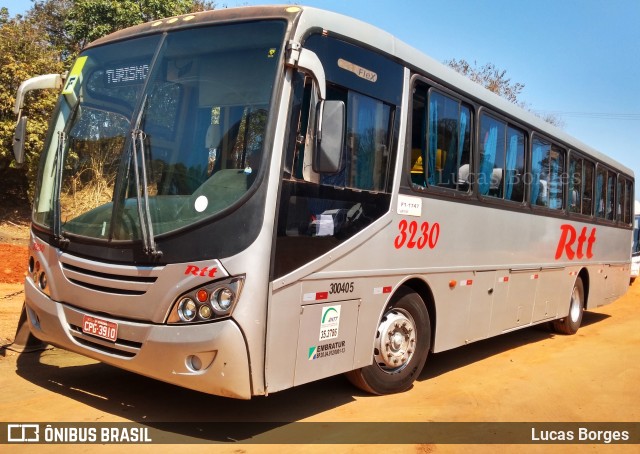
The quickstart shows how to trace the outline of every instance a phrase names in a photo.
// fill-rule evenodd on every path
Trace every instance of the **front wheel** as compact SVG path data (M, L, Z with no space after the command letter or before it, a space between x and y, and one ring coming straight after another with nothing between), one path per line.
M568 335L575 334L578 330L582 321L584 310L584 288L582 280L579 276L575 281L570 300L569 314L565 317L552 322L552 327L555 332Z
M369 393L382 395L400 392L409 389L423 367L430 349L431 337L431 329L429 315L424 302L418 294L407 288L400 288L396 294L382 316L377 329L374 343L373 364L347 373L347 377L355 386Z

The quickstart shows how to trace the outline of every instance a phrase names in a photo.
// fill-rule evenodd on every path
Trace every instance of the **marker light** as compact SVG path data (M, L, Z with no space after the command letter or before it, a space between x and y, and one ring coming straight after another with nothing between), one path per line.
M212 315L213 311L209 305L201 305L198 312L200 317L201 318L205 320L209 319Z
M207 301L209 296L206 290L202 289L201 289L196 293L196 297L199 302L203 303L203 302Z

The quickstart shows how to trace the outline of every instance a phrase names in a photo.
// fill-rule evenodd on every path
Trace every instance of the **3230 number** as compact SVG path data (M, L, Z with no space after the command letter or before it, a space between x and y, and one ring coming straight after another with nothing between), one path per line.
M439 223L434 223L430 226L428 222L422 222L419 226L416 221L409 222L403 218L398 225L399 232L394 241L394 245L396 249L400 249L405 246L410 249L417 248L421 250L427 246L431 249L436 248L440 233L440 227Z

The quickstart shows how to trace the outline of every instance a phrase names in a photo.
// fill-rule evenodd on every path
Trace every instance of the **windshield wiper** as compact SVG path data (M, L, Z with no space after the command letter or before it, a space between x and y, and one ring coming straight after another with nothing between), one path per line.
M60 131L57 133L58 137L58 143L55 156L56 168L56 183L54 186L54 197L55 203L53 213L53 227L54 239L58 242L59 247L64 248L69 244L69 239L62 234L61 209L61 202L60 197L64 164L63 166L64 151L66 147L67 135L65 131Z
M147 185L148 183L146 171L145 150L144 144L146 137L145 133L141 129L137 129L132 132L132 150L136 190L137 205L143 243L143 251L155 259L159 259L162 255L162 251L158 250L154 236L151 216L149 206L148 192ZM140 159L138 162L138 148L140 152Z

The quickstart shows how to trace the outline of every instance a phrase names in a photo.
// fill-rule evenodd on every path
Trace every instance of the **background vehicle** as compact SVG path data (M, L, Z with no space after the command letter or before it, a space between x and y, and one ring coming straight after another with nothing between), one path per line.
M42 340L142 374L204 392L242 398L274 392L345 371L357 386L377 394L408 390L429 355L533 324L550 322L559 333L576 333L584 310L612 302L628 289L634 172L378 30L348 17L314 9L291 6L219 10L158 21L118 32L86 47L64 83L41 162L34 208L26 303L31 331Z
M640 202L635 201L635 211L633 237L632 247L631 270L630 277L632 283L640 274Z

